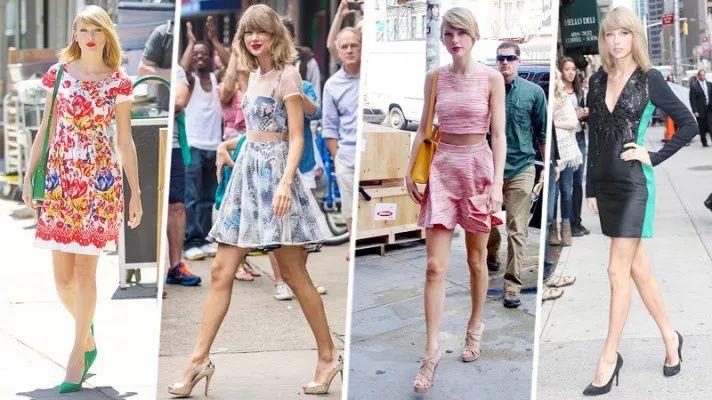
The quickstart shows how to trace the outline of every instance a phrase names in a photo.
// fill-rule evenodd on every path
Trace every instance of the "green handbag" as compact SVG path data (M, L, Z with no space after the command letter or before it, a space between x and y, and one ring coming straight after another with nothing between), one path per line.
M39 164L35 168L32 183L32 196L34 200L40 201L44 200L45 190L46 171L48 152L48 144L53 117L58 88L63 72L64 64L59 64L53 91L52 100L50 106L49 114L45 129L42 152L42 157Z

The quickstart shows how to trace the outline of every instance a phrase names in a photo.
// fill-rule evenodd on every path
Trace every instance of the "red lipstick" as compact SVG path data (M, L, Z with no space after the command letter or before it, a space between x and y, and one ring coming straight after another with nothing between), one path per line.
M263 46L260 44L252 44L251 47L254 50L258 50Z
M90 48L94 47L97 45L93 42L89 42L85 44L87 45L86 46Z

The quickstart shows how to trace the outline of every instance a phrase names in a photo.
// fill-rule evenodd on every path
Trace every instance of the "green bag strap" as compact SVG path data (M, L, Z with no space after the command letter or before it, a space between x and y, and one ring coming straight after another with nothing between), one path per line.
M48 155L47 153L48 144L54 112L55 104L56 99L59 85L63 72L64 66L63 64L59 64L54 86L50 110L45 130L45 134L43 142L42 158L40 166L46 166L47 159Z
M232 156L233 161L235 161L239 153L241 148L245 142L247 137L246 133L239 138L235 148L231 156Z
M182 112L175 117L175 123L177 124L178 134L178 139L183 159L184 165L187 166L191 163L191 157L189 145L187 139L186 131L185 126L185 116L183 112Z

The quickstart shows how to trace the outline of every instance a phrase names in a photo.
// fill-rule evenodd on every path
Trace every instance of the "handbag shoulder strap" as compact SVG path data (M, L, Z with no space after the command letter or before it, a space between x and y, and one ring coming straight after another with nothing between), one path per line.
M432 80L429 98L429 108L427 117L426 128L424 132L424 138L431 139L435 109L436 96L436 92L438 77L439 69L440 68L436 67L433 72Z
M47 122L45 129L45 133L43 142L42 159L42 165L46 165L47 156L47 152L48 142L53 121L54 113L55 103L60 82L62 77L64 66L63 64L59 64L54 85L51 104L50 105L49 114Z

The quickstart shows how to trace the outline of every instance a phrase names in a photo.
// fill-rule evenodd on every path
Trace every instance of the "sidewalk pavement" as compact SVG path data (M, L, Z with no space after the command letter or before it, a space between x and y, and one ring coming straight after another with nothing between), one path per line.
M317 357L315 342L297 301L278 301L273 298L274 283L268 256L248 257L265 274L252 282L235 281L230 308L217 335L210 358L217 367L210 384L209 396L213 399L285 399L306 398L300 394L301 386L312 379ZM201 287L166 286L167 294L163 307L157 399L173 399L166 391L167 386L180 378L197 337L203 306L210 284L210 269L212 257L202 261L192 262L189 267L204 280ZM322 298L337 350L343 351L347 299L348 265L345 258L349 244L333 247L323 246L320 253L310 254L308 261L308 269L313 281L329 290ZM319 396L320 399L341 399L341 377L336 377L332 383L329 396ZM200 382L193 394L202 396L205 382Z
M502 304L504 261L499 273L490 275L489 291L485 306L485 330L481 358L473 363L465 364L458 358L464 344L465 332L471 309L470 285L463 231L452 241L452 261L446 282L446 298L440 338L444 356L437 370L433 388L425 395L414 394L412 381L418 371L425 344L425 324L423 306L423 296L427 256L424 245L389 251L385 256L371 255L356 258L354 281L349 380L349 400L390 399L530 399L536 304L537 261L539 249L540 231L530 227L522 274L527 289L522 294L522 305L517 309L505 309ZM506 260L506 232L501 228L503 243L500 249L500 260Z
M654 321L645 308L634 285L632 285L632 305L619 351L625 361L620 373L620 386L612 388L612 397L617 400L660 399L671 400L676 399L699 400L712 398L712 383L709 379L710 359L712 352L712 321L709 310L712 305L712 213L701 204L712 190L712 149L703 147L697 138L693 143L655 169L657 193L654 238L645 240L645 247L656 278L661 287L666 308L672 324L684 337L682 372L672 379L663 377L662 366L665 355L663 343ZM577 283L567 288L561 299L546 302L542 308L538 388L538 400L579 399L594 375L598 356L607 332L610 288L606 271L610 240L601 234L599 218L584 210L583 223L593 233L573 240L573 246L564 249L555 274L576 275ZM650 149L661 148L662 127L649 128L646 146Z
M50 251L33 248L34 230L34 219L14 219L9 215L22 207L16 202L0 199L0 252L4 260L3 277L0 281L0 351L3 361L0 365L0 399L153 399L155 391L159 309L157 299L130 299L112 300L112 296L126 293L118 293L118 255L104 255L100 257L97 273L98 300L94 322L98 349L98 356L81 392L59 396L56 389L65 376L65 365L73 344L74 328L71 317L61 304L55 290ZM145 284L150 277L144 272Z

